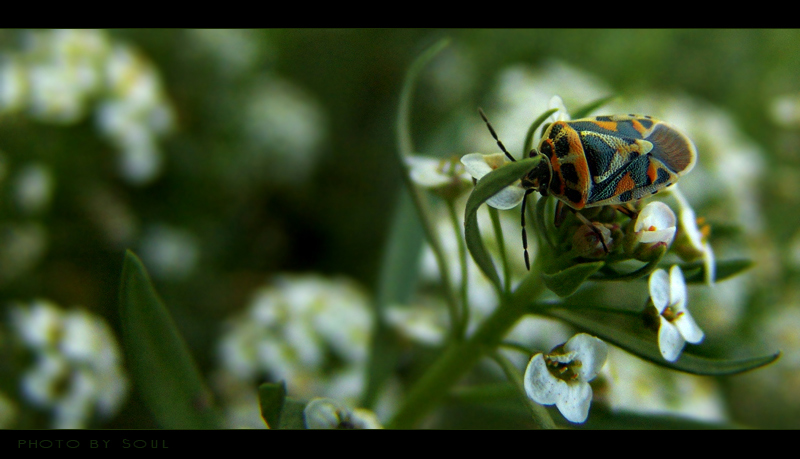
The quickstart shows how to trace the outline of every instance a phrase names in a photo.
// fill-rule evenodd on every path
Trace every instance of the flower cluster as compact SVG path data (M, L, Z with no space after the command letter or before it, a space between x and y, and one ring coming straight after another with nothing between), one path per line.
M85 428L91 426L90 422L95 419L107 419L117 413L126 397L128 389L128 381L122 367L120 351L111 329L102 319L83 310L64 311L46 300L38 300L26 305L18 305L12 311L12 321L18 338L34 354L34 365L23 374L21 381L21 392L26 401L38 408L51 411L53 428Z
M253 385L263 378L275 381L284 380L291 383L292 390L298 397L331 396L348 403L355 402L363 389L367 350L371 334L371 320L368 300L360 287L346 279L330 279L315 275L285 275L256 292L247 311L231 321L219 344L218 352L221 371L217 378L229 406L229 423L231 427L262 426L252 390Z
M135 184L146 183L157 176L161 168L161 158L156 139L173 129L173 112L156 69L139 53L131 47L110 39L105 32L96 30L53 30L47 31L27 32L24 36L26 45L24 51L0 55L0 113L26 111L31 117L48 123L69 124L81 121L96 102L95 113L100 131L120 150L120 170L124 178Z

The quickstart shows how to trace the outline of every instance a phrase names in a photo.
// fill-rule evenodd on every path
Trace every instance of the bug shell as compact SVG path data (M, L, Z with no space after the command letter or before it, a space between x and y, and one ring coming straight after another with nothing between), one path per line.
M553 122L543 133L538 152L548 157L552 170L548 191L564 203L577 210L587 207L624 204L649 196L671 185L694 167L697 157L696 148L688 137L669 124L645 115L614 115ZM547 178L529 176L528 181L543 181Z

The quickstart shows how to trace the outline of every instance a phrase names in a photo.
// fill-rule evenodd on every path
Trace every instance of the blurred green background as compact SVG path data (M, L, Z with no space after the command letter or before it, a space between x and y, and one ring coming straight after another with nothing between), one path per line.
M117 135L101 108L119 94L86 86L77 113L59 117L58 108L35 112L32 102L15 102L10 73L3 74L4 107L0 119L0 145L3 179L0 183L0 224L6 240L0 243L0 304L46 298L66 308L77 304L103 317L118 331L117 293L124 250L129 247L141 256L204 373L213 368L220 321L245 308L254 289L275 273L312 272L349 276L373 292L393 211L402 185L396 157L395 119L402 80L411 61L440 38L450 37L452 42L423 73L412 108L412 131L418 150L432 156L463 155L466 129L481 129L474 135L488 137L477 115L477 107L499 110L491 95L501 69L520 64L536 68L556 60L602 80L622 100L646 92L680 94L725 110L741 132L762 148L765 168L752 190L765 222L763 234L740 250L756 260L760 287L747 292L748 316L755 324L775 308L796 309L800 255L800 78L800 30L439 30L435 29L293 30L107 30L102 35L105 47L123 46L133 51L158 78L158 100L144 101L158 108L144 115L150 134ZM750 399L734 410L737 420L760 427L800 427L800 398L787 400L767 390L748 392ZM44 52L31 42L60 40L48 31L0 31L1 62L35 62ZM753 348L785 351L775 384L800 381L799 349L759 336L760 331L745 324L736 330L754 339ZM154 427L149 414L134 394L106 427ZM45 198L27 197L15 180L33 164L34 175L44 170ZM5 374L4 390L13 394L13 385ZM798 338L790 334L784 338L797 346ZM726 390L737 393L734 382Z

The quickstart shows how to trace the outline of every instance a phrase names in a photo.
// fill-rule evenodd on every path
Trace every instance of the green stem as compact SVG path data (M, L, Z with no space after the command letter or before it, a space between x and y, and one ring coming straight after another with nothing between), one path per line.
M508 262L508 257L506 252L503 233L499 217L499 213L498 210L488 205L489 210L492 221L496 239L498 246L498 250L503 268L503 280L504 286L503 290L507 296L510 292L511 285L510 276L510 266Z
M441 274L442 283L451 318L457 318L458 312L458 301L451 285L447 260L431 217L432 213L425 195L418 188L411 179L405 159L413 154L414 150L410 132L410 122L411 102L418 75L426 64L448 44L449 40L445 39L438 42L417 58L408 70L401 92L397 120L397 155L401 168L403 181L411 196L413 203L421 222L426 239L431 247ZM458 322L454 322L454 328Z
M454 200L447 200L447 204L449 216L455 230L461 271L460 301L461 305L460 318L456 317L451 317L451 322L454 324L458 323L458 327L453 327L453 335L456 339L460 340L464 338L469 322L469 315L468 286L469 284L466 248L462 231L463 226L460 221L457 213Z
M412 386L399 410L387 427L392 428L403 429L412 428L434 408L454 385L488 352L493 351L499 344L503 338L526 312L526 306L543 291L544 285L538 270L533 270L523 281L514 293L485 320L474 334L464 341L451 343L440 355L417 382Z

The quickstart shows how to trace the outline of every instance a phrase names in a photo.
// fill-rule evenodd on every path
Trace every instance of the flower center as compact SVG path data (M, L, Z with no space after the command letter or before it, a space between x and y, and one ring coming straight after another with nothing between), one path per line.
M661 314L665 319L672 323L683 315L685 313L682 311L675 311L674 305L670 305L663 310Z
M563 354L552 353L544 355L545 362L550 373L557 378L568 382L578 380L578 370L582 365L581 361L575 359L577 353L573 352Z

